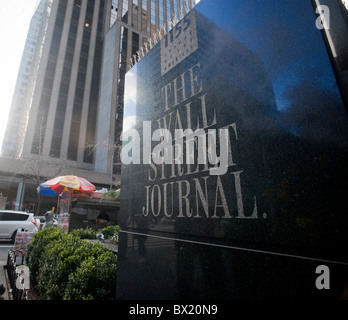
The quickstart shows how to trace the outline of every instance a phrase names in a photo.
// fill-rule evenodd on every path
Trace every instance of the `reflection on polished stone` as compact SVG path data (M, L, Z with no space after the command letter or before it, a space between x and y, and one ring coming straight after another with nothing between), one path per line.
M272 0L216 1L203 0L147 54L128 73L126 79L126 101L124 113L124 127L134 129L139 135L139 145L127 138L123 143L128 157L141 163L124 164L122 170L122 188L118 276L118 299L286 298L297 297L339 298L348 282L348 259L346 255L348 243L348 217L345 211L345 197L348 191L348 123L344 106L320 30L315 28L315 12L310 1L280 1ZM315 287L316 267L325 263L336 275L329 291L320 291ZM188 158L189 135L185 137L183 146L175 133L180 131L205 132L191 141L195 152ZM165 156L169 149L172 163L155 163L154 154ZM167 129L171 139L154 137L156 129ZM227 149L223 148L223 132L227 132ZM213 174L220 167L222 174ZM184 162L176 161L181 154ZM224 155L227 165L222 166Z

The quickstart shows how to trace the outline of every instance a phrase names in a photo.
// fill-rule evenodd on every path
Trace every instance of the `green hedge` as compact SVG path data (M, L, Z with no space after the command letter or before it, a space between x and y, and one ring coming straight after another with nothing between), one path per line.
M95 240L96 238L96 231L88 227L87 228L75 229L70 233L80 238L81 239L90 239Z
M63 238L64 234L59 228L47 228L43 229L36 233L31 243L28 247L28 251L26 257L28 265L30 269L30 273L31 281L34 285L38 283L36 280L39 274L41 257L45 249L50 242L58 241Z
M101 233L103 234L105 239L109 239L114 240L118 243L118 235L119 229L120 229L118 225L114 226L109 226L97 231L94 230L88 227L86 228L76 229L71 232L74 235L82 239L96 239L96 234L100 232Z
M32 281L37 287L42 299L49 300L111 300L115 299L117 263L117 257L111 252L103 248L101 244L88 242L77 236L78 232L69 234L64 233L58 228L52 227L46 229L40 230L34 237L32 242L28 247L27 259Z

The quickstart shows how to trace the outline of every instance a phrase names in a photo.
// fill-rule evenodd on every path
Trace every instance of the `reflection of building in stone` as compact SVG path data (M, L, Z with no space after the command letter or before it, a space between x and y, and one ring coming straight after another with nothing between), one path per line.
M136 126L144 141L158 128L169 129L173 137L174 129L211 130L229 128L229 165L227 174L215 176L208 172L210 166L197 163L196 152L193 163L167 164L157 163L124 165L122 169L122 189L123 195L119 219L121 227L119 253L117 296L123 299L220 299L260 297L270 298L308 296L313 296L313 283L307 280L318 260L347 265L346 250L342 243L347 243L347 216L343 212L347 190L347 121L336 85L331 92L314 81L327 68L329 84L335 81L322 37L313 37L313 9L309 2L298 2L302 10L294 9L289 15L282 2L279 7L271 5L266 19L259 26L262 31L267 30L268 20L272 20L282 12L287 12L287 17L278 21L282 37L274 37L273 46L257 47L239 37L226 21L225 27L220 27L221 11L236 12L236 29L244 24L255 42L254 29L249 23L255 20L255 10L249 9L253 0L240 2L244 9L239 11L226 0L223 9L208 1L185 17L187 31L195 16L197 29L196 37L186 38L191 43L189 48L182 47L173 53L167 50L170 42L173 49L178 49L170 33L127 74L127 97L129 78L136 82L136 101L125 101L125 117L137 115ZM297 78L286 88L287 110L278 110L272 84L279 80L277 74L285 65L289 67L282 76ZM343 270L341 285L333 295L338 297L347 284L347 271ZM273 34L275 28L269 28L256 45ZM319 57L320 64L314 69L309 60ZM144 142L138 149L142 155L148 153ZM151 121L151 131L144 130L145 121ZM197 140L195 151L204 150ZM306 20L305 24L298 24L299 18ZM193 44L197 37L198 48ZM294 61L302 68L297 70ZM183 55L184 49L190 56ZM183 155L186 148L181 146Z
M274 118L277 111L270 79L268 79L264 65L260 57L228 33L196 10L192 10L178 25L176 29L186 31L176 32L174 37L170 31L157 47L141 60L129 74L137 79L136 106L129 102L125 105L127 114L136 114L138 121L138 131L142 132L142 121L151 121L153 131L160 128L169 129L173 138L175 129L229 129L229 174L223 174L217 178L209 175L207 168L214 165L198 166L199 143L195 144L193 166L186 163L176 166L170 165L152 165L150 170L156 173L146 187L147 204L155 203L158 208L172 208L172 217L185 217L185 204L180 199L184 184L187 189L185 197L196 217L231 218L258 217L256 204L258 199L251 181L267 175L250 159L259 159L265 144L260 137L267 138L267 134L276 129ZM135 176L134 181L141 185L142 178L135 173L138 167L124 167L122 189L130 194L143 194L141 189L134 191L134 182L127 185L126 174ZM227 199L222 206L214 207L219 198L217 190L222 190ZM164 218L165 210L159 210L152 218ZM204 195L205 203L204 209L200 206L198 195ZM192 173L201 173L204 179L192 178ZM136 208L133 212L141 212L144 207L148 213L150 206ZM144 166L143 176L147 176L148 167ZM141 203L140 199L131 199L132 203ZM237 200L243 198L243 203ZM193 213L189 212L187 218ZM136 108L136 113L131 111Z
M156 32L162 30L166 32L170 30L172 26L172 21L179 21L195 4L196 0L118 0L112 0L113 18L110 22L111 26L105 37L105 44L101 88L96 140L97 149L95 163L95 170L103 172L110 172L111 167L114 173L120 173L120 136L122 131L125 75L132 65L131 60Z
M205 59L205 65L211 69L206 71L207 77L207 82L214 79L214 73L218 73L220 79L223 79L228 86L232 89L236 88L251 98L255 99L269 112L275 112L276 108L271 80L266 71L263 61L258 55L235 38L232 34L227 32L219 27L213 22L198 12L195 12L197 21L199 37L198 38L200 50L197 53ZM216 64L211 65L205 57L210 55L215 57ZM236 106L234 109L241 111L247 106L242 105L240 109ZM205 26L204 33L201 26Z

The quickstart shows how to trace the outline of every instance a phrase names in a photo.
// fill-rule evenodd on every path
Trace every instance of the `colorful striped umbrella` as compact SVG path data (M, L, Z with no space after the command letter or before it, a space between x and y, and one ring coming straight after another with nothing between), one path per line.
M41 183L37 189L38 193L39 193L46 196L56 196L58 195L54 190L53 191L51 187L43 183L42 184Z
M54 191L58 194L60 194L66 191L76 190L81 191L91 192L95 190L96 189L94 185L86 179L72 175L68 175L64 176L59 176L49 180L43 183L44 185L48 186Z

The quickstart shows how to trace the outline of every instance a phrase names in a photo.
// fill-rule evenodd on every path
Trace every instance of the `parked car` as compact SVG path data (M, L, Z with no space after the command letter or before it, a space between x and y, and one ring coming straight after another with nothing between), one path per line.
M35 232L39 230L40 224L40 220L35 218L33 213L29 213L21 211L4 210L0 210L0 239L11 239L14 243L17 232L17 229L21 229L23 231L31 232Z

